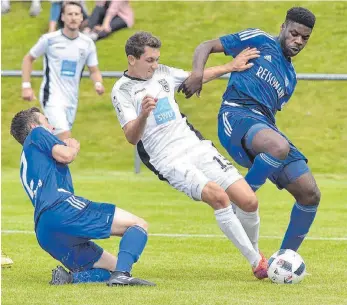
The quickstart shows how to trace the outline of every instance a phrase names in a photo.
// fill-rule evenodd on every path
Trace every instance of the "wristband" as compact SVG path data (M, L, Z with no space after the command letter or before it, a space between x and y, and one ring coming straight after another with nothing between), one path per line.
M31 83L29 82L23 82L22 85L22 89L32 88L31 87Z
M102 87L102 83L100 82L95 82L94 86L96 87L94 88L101 88Z

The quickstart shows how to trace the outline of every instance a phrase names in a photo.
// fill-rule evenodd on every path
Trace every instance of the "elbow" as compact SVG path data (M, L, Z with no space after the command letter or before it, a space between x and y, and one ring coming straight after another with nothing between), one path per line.
M140 141L138 139L127 137L127 141L131 144L134 145L138 145L136 144Z

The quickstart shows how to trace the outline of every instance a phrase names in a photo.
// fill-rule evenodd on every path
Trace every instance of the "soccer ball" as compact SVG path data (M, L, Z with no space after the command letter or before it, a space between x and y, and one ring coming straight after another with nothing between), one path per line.
M272 282L279 284L296 284L302 281L305 275L306 266L302 258L299 254L292 250L288 249L281 249L275 253L271 256L268 262L268 276Z

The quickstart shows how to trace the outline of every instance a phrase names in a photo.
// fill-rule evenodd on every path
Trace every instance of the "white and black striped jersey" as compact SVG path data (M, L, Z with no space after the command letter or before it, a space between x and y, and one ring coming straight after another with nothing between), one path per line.
M89 37L81 33L75 39L71 39L64 35L61 29L55 32L44 34L30 51L30 55L36 58L44 55L44 76L40 91L40 102L44 105L51 100L55 103L61 103L65 106L77 105L80 80L85 65L90 67L97 66L98 62L95 44Z
M141 158L147 166L154 166L154 172L160 162L168 162L178 156L184 151L196 145L200 144L201 140L200 136L187 121L184 115L180 113L179 107L175 100L174 94L181 83L189 76L188 72L160 64L150 80L144 80L130 77L125 73L114 85L111 96L113 105L122 128L129 122L136 119L139 115L141 111L141 104L144 97L148 95L158 99L156 106L147 119L147 123L142 137L137 146ZM150 164L145 163L150 162Z

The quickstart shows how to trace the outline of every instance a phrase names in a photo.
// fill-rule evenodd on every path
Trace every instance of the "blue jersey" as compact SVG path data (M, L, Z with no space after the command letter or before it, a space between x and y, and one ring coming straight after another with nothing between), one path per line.
M255 65L253 67L242 72L231 73L227 88L223 96L223 102L221 112L227 111L231 105L240 104L262 113L275 123L275 116L276 112L281 110L283 106L287 103L294 91L297 82L295 71L290 59L286 58L283 53L278 40L269 34L257 29L249 29L241 32L220 37L226 55L236 56L244 49L248 47L256 47L260 52L260 57L250 61Z
M23 145L23 150L21 155L20 176L21 182L35 209L34 215L35 225L42 212L71 196L74 191L70 172L68 166L58 162L53 158L52 153L53 146L57 144L66 145L43 127L35 127L27 137Z

